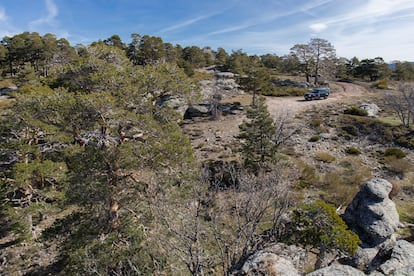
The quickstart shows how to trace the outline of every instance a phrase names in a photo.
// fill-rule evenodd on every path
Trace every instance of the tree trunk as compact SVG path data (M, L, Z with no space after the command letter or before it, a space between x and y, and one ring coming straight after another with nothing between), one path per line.
M34 236L33 227L33 221L32 216L33 215L29 214L27 216L28 229L31 236L32 237Z
M14 76L13 71L13 65L11 60L10 59L9 66L10 72L10 76Z
M319 76L318 78L319 70L319 61L317 61L316 64L315 69L314 84L317 85L319 81Z

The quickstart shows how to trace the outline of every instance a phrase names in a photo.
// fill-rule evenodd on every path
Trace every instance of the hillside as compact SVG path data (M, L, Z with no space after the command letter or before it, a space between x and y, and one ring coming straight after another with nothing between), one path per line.
M332 204L342 213L355 195L362 184L374 177L381 177L389 180L400 189L399 194L393 197L399 211L402 222L398 236L409 240L413 238L407 225L412 223L412 206L414 205L412 180L414 176L414 153L408 149L402 149L407 154L401 161L384 159L384 153L387 148L396 146L390 142L383 142L378 136L373 140L366 135L347 137L343 132L344 111L351 106L357 106L362 103L377 103L382 109L377 118L366 118L367 127L371 128L369 121L381 122L389 119L391 112L383 103L386 91L373 89L365 84L334 82L331 85L331 96L326 100L305 102L302 97L267 97L266 102L270 114L276 121L286 115L289 128L297 130L280 151L282 160L295 166L299 177L293 185L293 196L305 201L320 198ZM239 133L239 125L246 119L242 112L237 115L223 115L216 120L197 118L185 121L182 125L185 134L189 135L199 160L204 163L220 161L231 162L239 160L238 148L241 142L237 137ZM12 232L1 239L2 255L5 266L3 272L11 272L20 273L33 271L32 265L38 266L46 271L60 270L58 263L51 265L58 256L59 246L39 240L35 243L30 242L22 244L16 243L15 236ZM36 226L36 232L40 233L53 225L53 221L64 218L75 211L76 207L54 214L48 214L48 218ZM227 98L224 102L242 102L247 106L251 100L251 95L242 94ZM309 251L302 264L304 269L311 269L314 256ZM9 99L2 97L2 106L10 106ZM359 154L347 153L349 148L359 149ZM311 141L314 136L321 137L316 141ZM23 263L18 259L27 259ZM356 122L361 119L355 117Z
M136 35L129 45L106 40L75 47L53 36L28 32L6 39L2 45L5 59L1 60L0 101L0 250L0 275L175 275L304 274L321 269L329 270L327 276L343 270L356 274L375 272L384 274L412 272L412 264L414 169L413 112L414 86L410 83L394 82L392 78L410 80L409 68L392 73L381 58L338 62L332 45L324 39L313 39L306 45L295 45L296 53L281 58L273 55L249 56L241 50L228 54L223 51L165 44L160 38ZM331 91L327 99L305 101L303 95L310 89L328 86ZM300 60L300 49L310 50L311 61Z

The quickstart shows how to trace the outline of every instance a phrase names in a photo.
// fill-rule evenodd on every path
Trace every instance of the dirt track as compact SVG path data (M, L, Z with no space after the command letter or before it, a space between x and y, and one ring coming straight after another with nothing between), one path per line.
M194 148L198 149L196 152L199 160L215 160L226 157L222 156L234 156L231 151L232 145L237 144L239 131L239 126L245 119L245 115L232 115L228 116L223 116L218 120L205 120L195 123L183 124L184 132L191 136ZM361 98L369 92L369 89L357 84L335 82L330 84L331 90L331 94L327 100L305 101L303 97L267 97L267 103L269 112L275 119L280 116L294 117L300 113L316 106L321 106L341 102L348 102L353 98Z
M269 112L274 116L281 113L286 113L293 115L295 115L301 111L305 111L312 108L316 106L325 105L343 100L350 97L358 97L362 96L370 91L370 89L358 84L338 82L334 82L330 84L331 89L331 93L328 99L324 100L305 101L303 97L267 97L267 103Z

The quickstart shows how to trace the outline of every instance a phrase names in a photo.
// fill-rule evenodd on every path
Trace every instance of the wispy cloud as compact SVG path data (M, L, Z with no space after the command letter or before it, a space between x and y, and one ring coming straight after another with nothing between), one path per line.
M0 21L3 22L7 21L8 18L4 9L5 8L0 7Z
M414 45L413 31L414 27L414 1L410 0L369 0L363 3L352 1L346 2L342 2L340 7L333 7L329 12L330 16L318 21L308 21L308 28L320 35L328 37L331 41L336 46L338 55L349 57L356 56L363 57L370 57L381 56L388 60L396 59L398 56L407 58L413 55L409 49L409 45ZM396 53L396 45L399 49Z
M309 26L313 31L318 33L324 30L328 27L327 24L323 23L315 23L313 24L312 24Z
M210 18L219 14L223 12L222 11L216 12L192 18L187 20L168 27L161 30L156 33L164 33L174 31L180 29L182 29L194 24L195 23Z
M206 35L215 35L228 33L242 30L259 25L263 25L277 20L286 17L300 13L306 13L321 6L326 5L334 0L318 0L316 1L312 1L308 2L303 5L282 11L277 12L273 9L269 10L266 10L266 7L258 11L256 11L258 15L252 20L246 21L233 26L232 26L215 31L209 33ZM287 7L281 7L280 9L282 9Z
M36 27L40 25L53 25L57 22L54 21L58 14L58 9L56 5L53 0L45 0L46 12L47 12L46 15L43 16L36 20L29 23L29 26L34 27Z
M361 27L374 23L379 20L381 21L385 20L389 16L391 16L401 12L414 11L414 1L400 0L370 0L362 4L358 5L354 5L346 10L342 13L334 13L333 16L319 22L319 24L332 25L336 25L345 26L345 28L347 24L361 24Z

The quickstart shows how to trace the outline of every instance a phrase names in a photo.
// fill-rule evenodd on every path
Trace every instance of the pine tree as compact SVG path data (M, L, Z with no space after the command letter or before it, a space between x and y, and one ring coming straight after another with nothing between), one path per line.
M269 113L265 104L265 97L259 97L254 105L247 109L247 113L246 115L249 120L244 122L239 126L240 130L239 138L244 139L241 149L241 152L245 165L248 169L255 170L264 167L275 160L276 149L276 145L273 140L276 130L274 122Z

